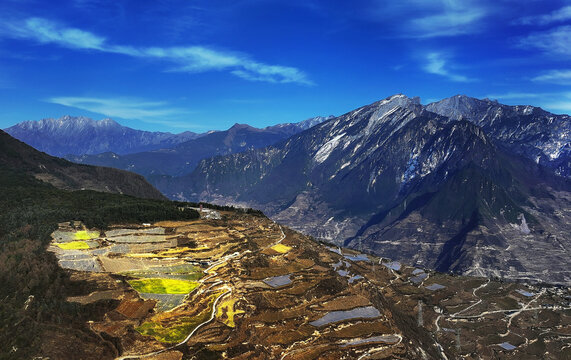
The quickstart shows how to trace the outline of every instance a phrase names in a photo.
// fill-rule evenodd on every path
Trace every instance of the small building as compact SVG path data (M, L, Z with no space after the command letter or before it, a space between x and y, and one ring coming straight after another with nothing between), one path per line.
M426 289L433 291L434 291L446 288L445 287L445 286L435 283L434 284L427 286L426 285Z
M516 349L516 346L513 345L508 342L504 342L504 343L499 344L499 346L506 350L510 351Z

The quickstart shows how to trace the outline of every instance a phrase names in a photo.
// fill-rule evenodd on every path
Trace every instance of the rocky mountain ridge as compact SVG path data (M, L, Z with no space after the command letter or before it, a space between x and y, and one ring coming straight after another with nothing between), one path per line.
M183 177L153 179L155 185L170 198L240 204L261 209L274 219L315 237L380 255L441 270L516 278L526 278L569 283L571 275L566 268L566 248L571 241L569 235L571 188L569 180L555 169L544 166L529 158L529 154L510 149L498 134L506 134L501 131L494 132L466 117L458 120L429 111L419 101L399 94L332 119L270 147L202 161L193 173ZM541 117L523 117L518 122L532 128L535 123L550 124ZM557 139L546 137L544 142L529 143L528 149L540 149L543 144L555 144ZM543 253L541 262L530 255L529 248ZM508 123L499 116L491 117L499 124ZM511 134L523 139L524 130ZM564 128L566 118L559 116Z
M511 151L524 156L542 165L552 169L559 175L567 177L571 175L571 117L567 115L555 115L535 106L509 106L487 99L480 100L462 95L459 95L426 105L427 110L450 118L454 120L465 119L481 127L486 133Z

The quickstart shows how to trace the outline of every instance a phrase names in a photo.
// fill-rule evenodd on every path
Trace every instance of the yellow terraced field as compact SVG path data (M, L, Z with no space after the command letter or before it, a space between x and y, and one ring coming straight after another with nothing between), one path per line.
M235 326L234 316L237 314L246 313L242 310L235 310L236 302L239 300L235 298L230 298L220 304L217 310L217 317L225 324L230 327L234 328Z
M198 287L199 283L195 281L163 278L149 278L147 279L128 280L129 284L137 291L141 293L164 294L186 294Z
M280 253L285 253L289 252L292 248L288 246L281 244L277 244L273 246L272 245L271 249Z
M78 231L74 234L74 238L77 240L88 240L98 238L100 235L101 234L97 231Z
M73 242L61 243L56 243L55 245L64 250L81 250L88 249L91 247L84 241L71 241Z

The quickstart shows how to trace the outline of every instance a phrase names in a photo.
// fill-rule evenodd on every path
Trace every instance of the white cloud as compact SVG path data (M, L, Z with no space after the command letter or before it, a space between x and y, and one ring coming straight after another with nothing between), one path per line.
M571 69L567 69L565 70L552 70L545 73L541 75L537 76L532 79L533 81L553 83L563 85L571 85Z
M244 70L236 70L231 73L247 80L256 81L264 81L278 83L298 83L308 85L314 85L314 83L307 79L304 73L295 68L274 65L270 65L254 62L250 62L244 65Z
M426 64L423 66L423 70L428 73L439 75L447 78L452 81L459 82L469 82L474 80L462 75L451 72L448 68L448 64L446 58L440 53L434 52L426 55Z
M482 21L493 12L494 8L480 0L404 0L389 2L385 0L376 0L374 9L372 9L372 16L374 20L387 23L399 18L398 26L400 34L405 37L420 38L449 37L479 32L483 30Z
M21 23L4 22L3 28L0 28L0 36L37 41L43 44L55 44L64 48L91 50L124 55L139 58L161 60L175 65L174 71L193 73L211 71L228 71L234 75L250 81L262 81L274 83L295 83L305 85L314 85L304 72L294 67L267 64L253 60L247 55L233 52L218 50L202 46L174 47L138 47L109 44L105 38L93 34L79 29L64 27L54 22L39 18L30 18Z
M514 24L525 25L546 25L566 21L571 19L571 6L566 6L547 14L535 16L529 16L521 18L515 21Z
M41 18L29 18L21 24L11 23L6 23L6 29L11 33L5 32L2 35L25 39L31 39L44 44L50 43L54 43L64 47L79 49L91 49L104 51L104 47L105 39L90 33L78 29L70 28L62 28L55 23Z
M568 114L571 113L571 92L565 91L563 92L533 93L525 92L510 92L502 94L491 94L486 96L487 98L500 100L500 102L505 101L509 103L521 105L533 103L532 105L537 106L554 113L564 113Z
M567 25L568 26L562 26L552 29L546 31L533 33L519 40L519 46L523 48L530 48L539 49L547 53L567 56L571 56L571 26Z
M441 13L418 18L411 20L412 29L416 29L416 37L423 38L437 37L454 36L479 31L475 24L486 15L485 10L476 8L474 9L447 9Z
M184 123L166 120L165 119L184 115L188 115L188 111L171 107L167 102L155 102L132 98L108 98L86 97L54 97L46 100L47 102L80 109L105 115L111 117L117 117L125 119L135 119L150 123L154 123L166 125L173 127L188 127L189 123Z
M557 101L548 102L543 106L547 109L553 109L554 112L559 113L571 114L571 96L569 96L565 99L561 99L563 100Z
M545 94L534 93L512 92L507 92L509 93L497 94L490 94L485 96L486 98L493 99L504 100L525 99L530 99L539 98L545 95Z

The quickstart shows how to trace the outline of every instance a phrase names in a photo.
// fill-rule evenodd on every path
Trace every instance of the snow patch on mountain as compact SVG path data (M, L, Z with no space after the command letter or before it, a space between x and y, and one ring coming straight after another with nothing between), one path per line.
M520 213L518 216L518 220L522 222L519 224L511 224L514 228L520 231L524 234L530 234L531 232L526 221L525 217L523 213Z
M342 137L345 136L345 132L336 136L323 145L316 153L314 157L314 160L318 163L322 163L329 157L332 152L338 145Z

